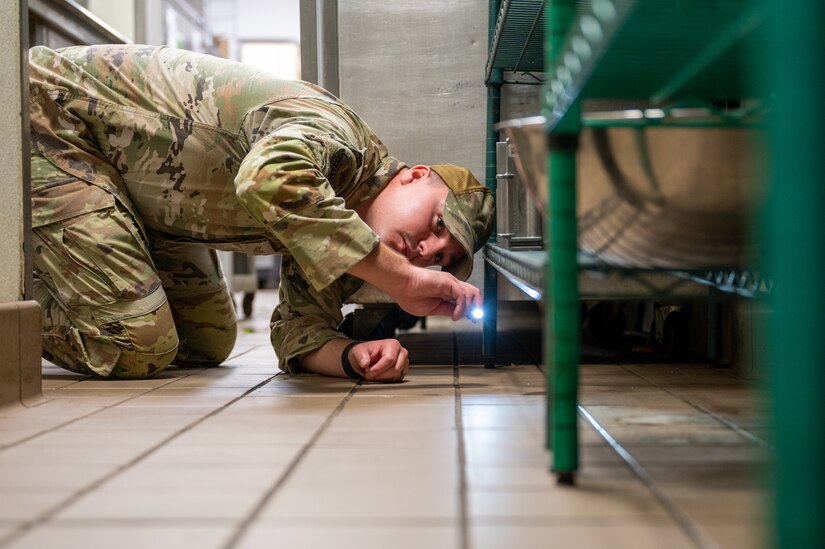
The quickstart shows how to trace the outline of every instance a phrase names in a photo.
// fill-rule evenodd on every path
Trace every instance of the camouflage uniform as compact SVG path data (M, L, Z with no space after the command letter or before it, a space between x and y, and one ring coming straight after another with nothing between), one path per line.
M214 250L232 250L255 254L283 253L281 303L272 318L272 339L283 369L295 369L296 358L343 334L337 332L341 304L362 282L344 273L373 250L379 238L352 210L378 193L402 166L357 115L322 89L304 82L283 81L238 63L184 51L142 46L97 46L50 50L39 46L30 51L33 239L36 296L44 311L44 354L67 369L106 376L132 378L151 376L170 364L218 364L229 355L235 338L235 313Z

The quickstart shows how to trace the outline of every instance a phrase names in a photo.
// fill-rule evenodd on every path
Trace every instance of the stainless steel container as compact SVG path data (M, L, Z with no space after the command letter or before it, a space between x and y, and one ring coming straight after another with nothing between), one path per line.
M542 235L542 220L538 210L538 203L528 192L516 171L514 163L513 149L508 140L497 143L496 151L497 161L497 188L496 195L497 245L511 249L541 249L543 240Z
M577 225L579 249L609 264L632 267L694 270L747 267L757 264L758 252L748 232L749 215L762 201L760 182L765 180L764 132L756 128L724 127L691 127L685 123L695 120L686 115L685 121L673 114L673 125L586 127L581 131L576 163ZM495 127L509 139L509 171L513 171L544 211L548 204L548 145L544 117L530 117L503 122ZM630 110L610 119L631 119L636 114ZM514 234L514 214L510 213L506 230Z

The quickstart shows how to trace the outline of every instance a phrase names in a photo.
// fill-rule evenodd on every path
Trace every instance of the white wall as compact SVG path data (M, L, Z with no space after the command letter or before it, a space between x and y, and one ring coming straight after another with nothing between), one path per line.
M223 36L229 40L229 56L233 59L239 59L239 43L243 41L264 40L300 42L299 0L208 0L207 7L208 24L214 35Z
M135 4L134 0L88 0L87 9L127 38L133 41L135 40Z

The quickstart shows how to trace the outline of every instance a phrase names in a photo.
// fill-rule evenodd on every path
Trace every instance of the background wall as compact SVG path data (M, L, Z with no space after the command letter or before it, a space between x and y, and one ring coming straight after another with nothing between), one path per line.
M407 163L422 164L452 163L469 167L483 184L485 154L486 90L483 82L487 47L487 0L455 0L435 3L416 0L338 0L340 97L362 116L387 146L390 154ZM480 285L480 260L477 256L472 282Z
M340 97L365 119L387 145L391 154L411 163L453 163L467 165L478 177L483 178L486 93L484 83L484 64L486 59L487 3L482 0L457 0L436 4L411 0L350 0L338 2Z

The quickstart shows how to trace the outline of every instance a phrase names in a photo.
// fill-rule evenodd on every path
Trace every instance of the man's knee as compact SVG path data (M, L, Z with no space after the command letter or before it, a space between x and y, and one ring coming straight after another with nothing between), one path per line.
M70 328L65 336L57 338L45 333L44 347L49 357L59 365L70 370L115 379L143 379L153 377L168 367L177 353L179 341L168 304L164 303L158 308L148 313L104 324L94 334Z
M171 364L178 351L179 339L168 303L164 303L161 307L147 314L122 320L101 327L101 334L106 338L102 343L112 345L119 351L115 365L108 377L120 379L142 379L152 377L162 371Z
M232 297L227 287L216 251L202 246L156 239L152 243L152 256L170 304L178 332L180 347L174 363L178 365L195 366L215 366L227 359L233 350L236 338L236 315Z
M181 292L171 289L167 292L177 327L180 344L177 356L173 362L178 365L193 366L217 366L229 357L235 345L237 334L237 324L234 306L231 295L221 280L219 286L200 292Z
M176 365L189 366L217 366L224 362L230 355L235 345L237 334L237 326L234 320L224 319L224 323L217 325L213 323L202 324L195 322L178 323L178 327L180 343L178 353L174 361Z

